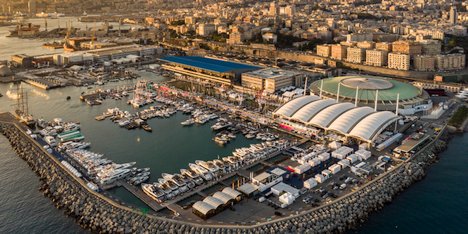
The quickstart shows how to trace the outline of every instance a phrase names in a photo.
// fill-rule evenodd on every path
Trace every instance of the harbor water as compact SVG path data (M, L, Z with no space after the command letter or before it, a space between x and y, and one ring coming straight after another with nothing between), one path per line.
M6 60L10 59L10 56L16 54L23 54L34 55L49 54L63 52L63 49L54 50L43 48L42 46L44 43L53 41L54 40L40 39L22 39L11 37L6 37L10 34L9 30L13 30L15 26L0 27L0 60ZM103 22L89 23L85 23L79 22L76 17L63 17L55 19L47 19L47 25L48 30L54 29L59 27L62 28L66 28L66 25L69 24L73 27L84 29L94 27L98 27L102 26ZM29 19L23 23L31 23L36 25L40 25L40 30L43 31L45 30L45 25L46 21L43 19ZM131 25L121 25L120 27L122 30L126 29L130 29ZM118 24L112 22L108 24L114 28L118 28ZM58 38L55 40L60 41L65 38Z
M40 117L51 120L57 116L66 121L80 121L85 140L92 143L92 151L103 153L109 158L119 163L136 161L138 167L150 167L152 174L151 180L155 180L163 172L173 173L197 160L207 160L228 155L235 149L256 142L239 136L224 147L217 146L212 140L213 134L209 124L201 126L184 127L179 123L189 117L180 113L166 119L154 119L147 121L153 129L152 134L139 130L128 131L107 120L99 122L93 118L109 108L116 107L125 110L133 110L124 100L106 100L102 105L90 107L79 100L80 94L91 90L84 88L70 87L46 91L23 85L29 95L30 111L36 118ZM468 145L468 135L458 135L451 141L447 150L441 154L440 161L431 167L426 178L410 187L381 211L371 215L370 219L358 229L349 233L462 233L468 229L468 173ZM28 168L27 164L15 155L4 136L0 136L0 221L0 233L85 233L80 227L53 206L52 202L38 191L39 182L35 174ZM13 52L28 52L44 42L34 40L22 40L14 38L5 38L7 30L0 27L0 59L8 59ZM144 205L124 189L114 189L109 192L114 197L134 207L144 208ZM0 98L0 112L12 110L15 102L5 95L8 90L15 90L10 84L0 84L0 91L4 96ZM151 73L140 73L145 78L157 82L164 81L164 78ZM135 81L125 81L104 86L106 88L119 85L128 85ZM33 53L43 53L39 49ZM70 96L71 100L67 101L66 96Z

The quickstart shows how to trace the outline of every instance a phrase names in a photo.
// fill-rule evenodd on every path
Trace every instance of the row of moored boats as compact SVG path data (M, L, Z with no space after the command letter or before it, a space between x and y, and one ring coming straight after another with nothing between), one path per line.
M40 118L36 124L38 128L37 134L30 131L27 133L37 140L39 134L46 144L44 147L49 153L53 153L53 149L59 152L69 161L65 165L72 167L70 171L79 171L84 174L95 182L101 185L107 185L121 179L126 179L131 183L137 185L149 179L150 173L148 168L142 169L134 168L135 162L121 164L117 164L108 159L103 157L105 155L85 150L91 146L91 143L83 141L85 137L81 134L79 123L73 122L64 122L61 118L56 118L52 121L48 122ZM81 169L75 169L72 165L76 166Z
M187 192L209 181L215 180L229 173L237 170L241 167L247 166L265 158L272 153L277 152L289 147L289 142L285 140L273 141L250 145L252 146L236 149L233 153L233 155L209 161L196 160L195 163L190 163L186 169L181 169L179 173L172 174L164 173L162 175L156 182L152 183L142 184L142 189L148 196L161 203L170 200L179 195Z

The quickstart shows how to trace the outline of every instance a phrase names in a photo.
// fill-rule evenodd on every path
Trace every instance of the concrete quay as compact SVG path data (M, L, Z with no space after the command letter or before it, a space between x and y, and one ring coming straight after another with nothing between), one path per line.
M53 201L56 207L64 210L66 214L71 216L84 228L94 232L111 233L306 233L343 232L358 225L372 212L380 209L395 196L413 183L423 178L425 174L424 170L436 159L435 154L444 149L445 143L438 138L444 133L446 128L430 143L409 160L364 185L358 190L325 205L289 216L251 225L243 225L192 223L187 221L170 219L140 212L117 203L111 199L89 189L84 182L69 172L56 158L49 154L36 142L28 136L19 124L8 114L0 114L0 131L8 140L19 157L26 161L42 182L41 191Z

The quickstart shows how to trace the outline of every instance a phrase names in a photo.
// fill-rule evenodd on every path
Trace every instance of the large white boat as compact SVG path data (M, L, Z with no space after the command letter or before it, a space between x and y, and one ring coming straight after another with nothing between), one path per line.
M170 185L175 184L178 188L180 193L186 192L188 189L186 181L183 180L183 176L182 178L181 175L177 174L173 175L167 173L163 173L162 176L164 181Z
M188 191L189 188L193 188L195 186L194 182L193 182L187 178L179 174L174 174L173 178L172 179L179 187L182 193Z
M211 127L212 130L215 131L221 130L230 126L232 126L232 123L231 122L227 122L221 121L219 122L218 122Z
M113 170L104 176L101 177L99 181L102 184L109 184L114 182L120 179L122 179L128 176L131 172L131 170L129 169L117 169Z
M225 164L222 160L218 159L214 159L216 160L213 160L213 163L221 169L224 171L222 172L226 172L230 171L230 165L226 163Z
M195 120L194 120L191 118L186 120L182 122L181 121L181 125L185 126L189 126L194 124L195 122Z
M131 163L118 164L114 163L109 165L104 166L104 168L99 172L97 174L98 177L105 177L109 175L111 175L115 173L115 171L122 170L130 170L128 168L136 164L135 162L129 162Z
M167 199L171 199L174 195L171 188L163 181L165 180L158 180L158 183L154 183L154 185L158 187L160 190L164 192Z
M164 200L165 196L165 192L160 188L158 183L152 184L144 184L144 182L141 186L143 191L150 197L155 200L159 202L165 201Z
M89 147L90 147L91 143L89 142L76 142L68 141L70 142L65 142L60 144L58 148L59 148L59 150L76 149L85 149Z
M212 173L214 174L218 172L219 171L219 167L218 167L213 163L209 161L207 162L200 160L196 160L195 163L200 166L208 170Z
M204 124L210 120L208 116L206 115L202 115L200 116L199 116L195 118L195 122L199 124Z
M203 183L203 179L196 173L189 169L180 169L181 174L189 178L197 185L201 185Z
M208 181L209 180L213 179L213 177L211 173L206 169L196 164L190 163L189 165L190 169L199 174L203 179Z
M159 179L158 182L164 184L165 184L171 189L173 197L174 196L176 196L181 193L181 189L180 191L179 187L174 181L170 180Z

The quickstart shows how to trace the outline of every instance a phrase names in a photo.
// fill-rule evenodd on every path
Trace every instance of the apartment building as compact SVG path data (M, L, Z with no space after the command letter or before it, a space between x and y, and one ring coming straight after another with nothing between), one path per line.
M388 68L393 69L402 70L406 70L406 71L410 69L410 55L406 54L398 53L389 53L388 56Z
M388 53L387 51L375 50L366 50L366 59L365 64L368 65L381 67L387 65Z

